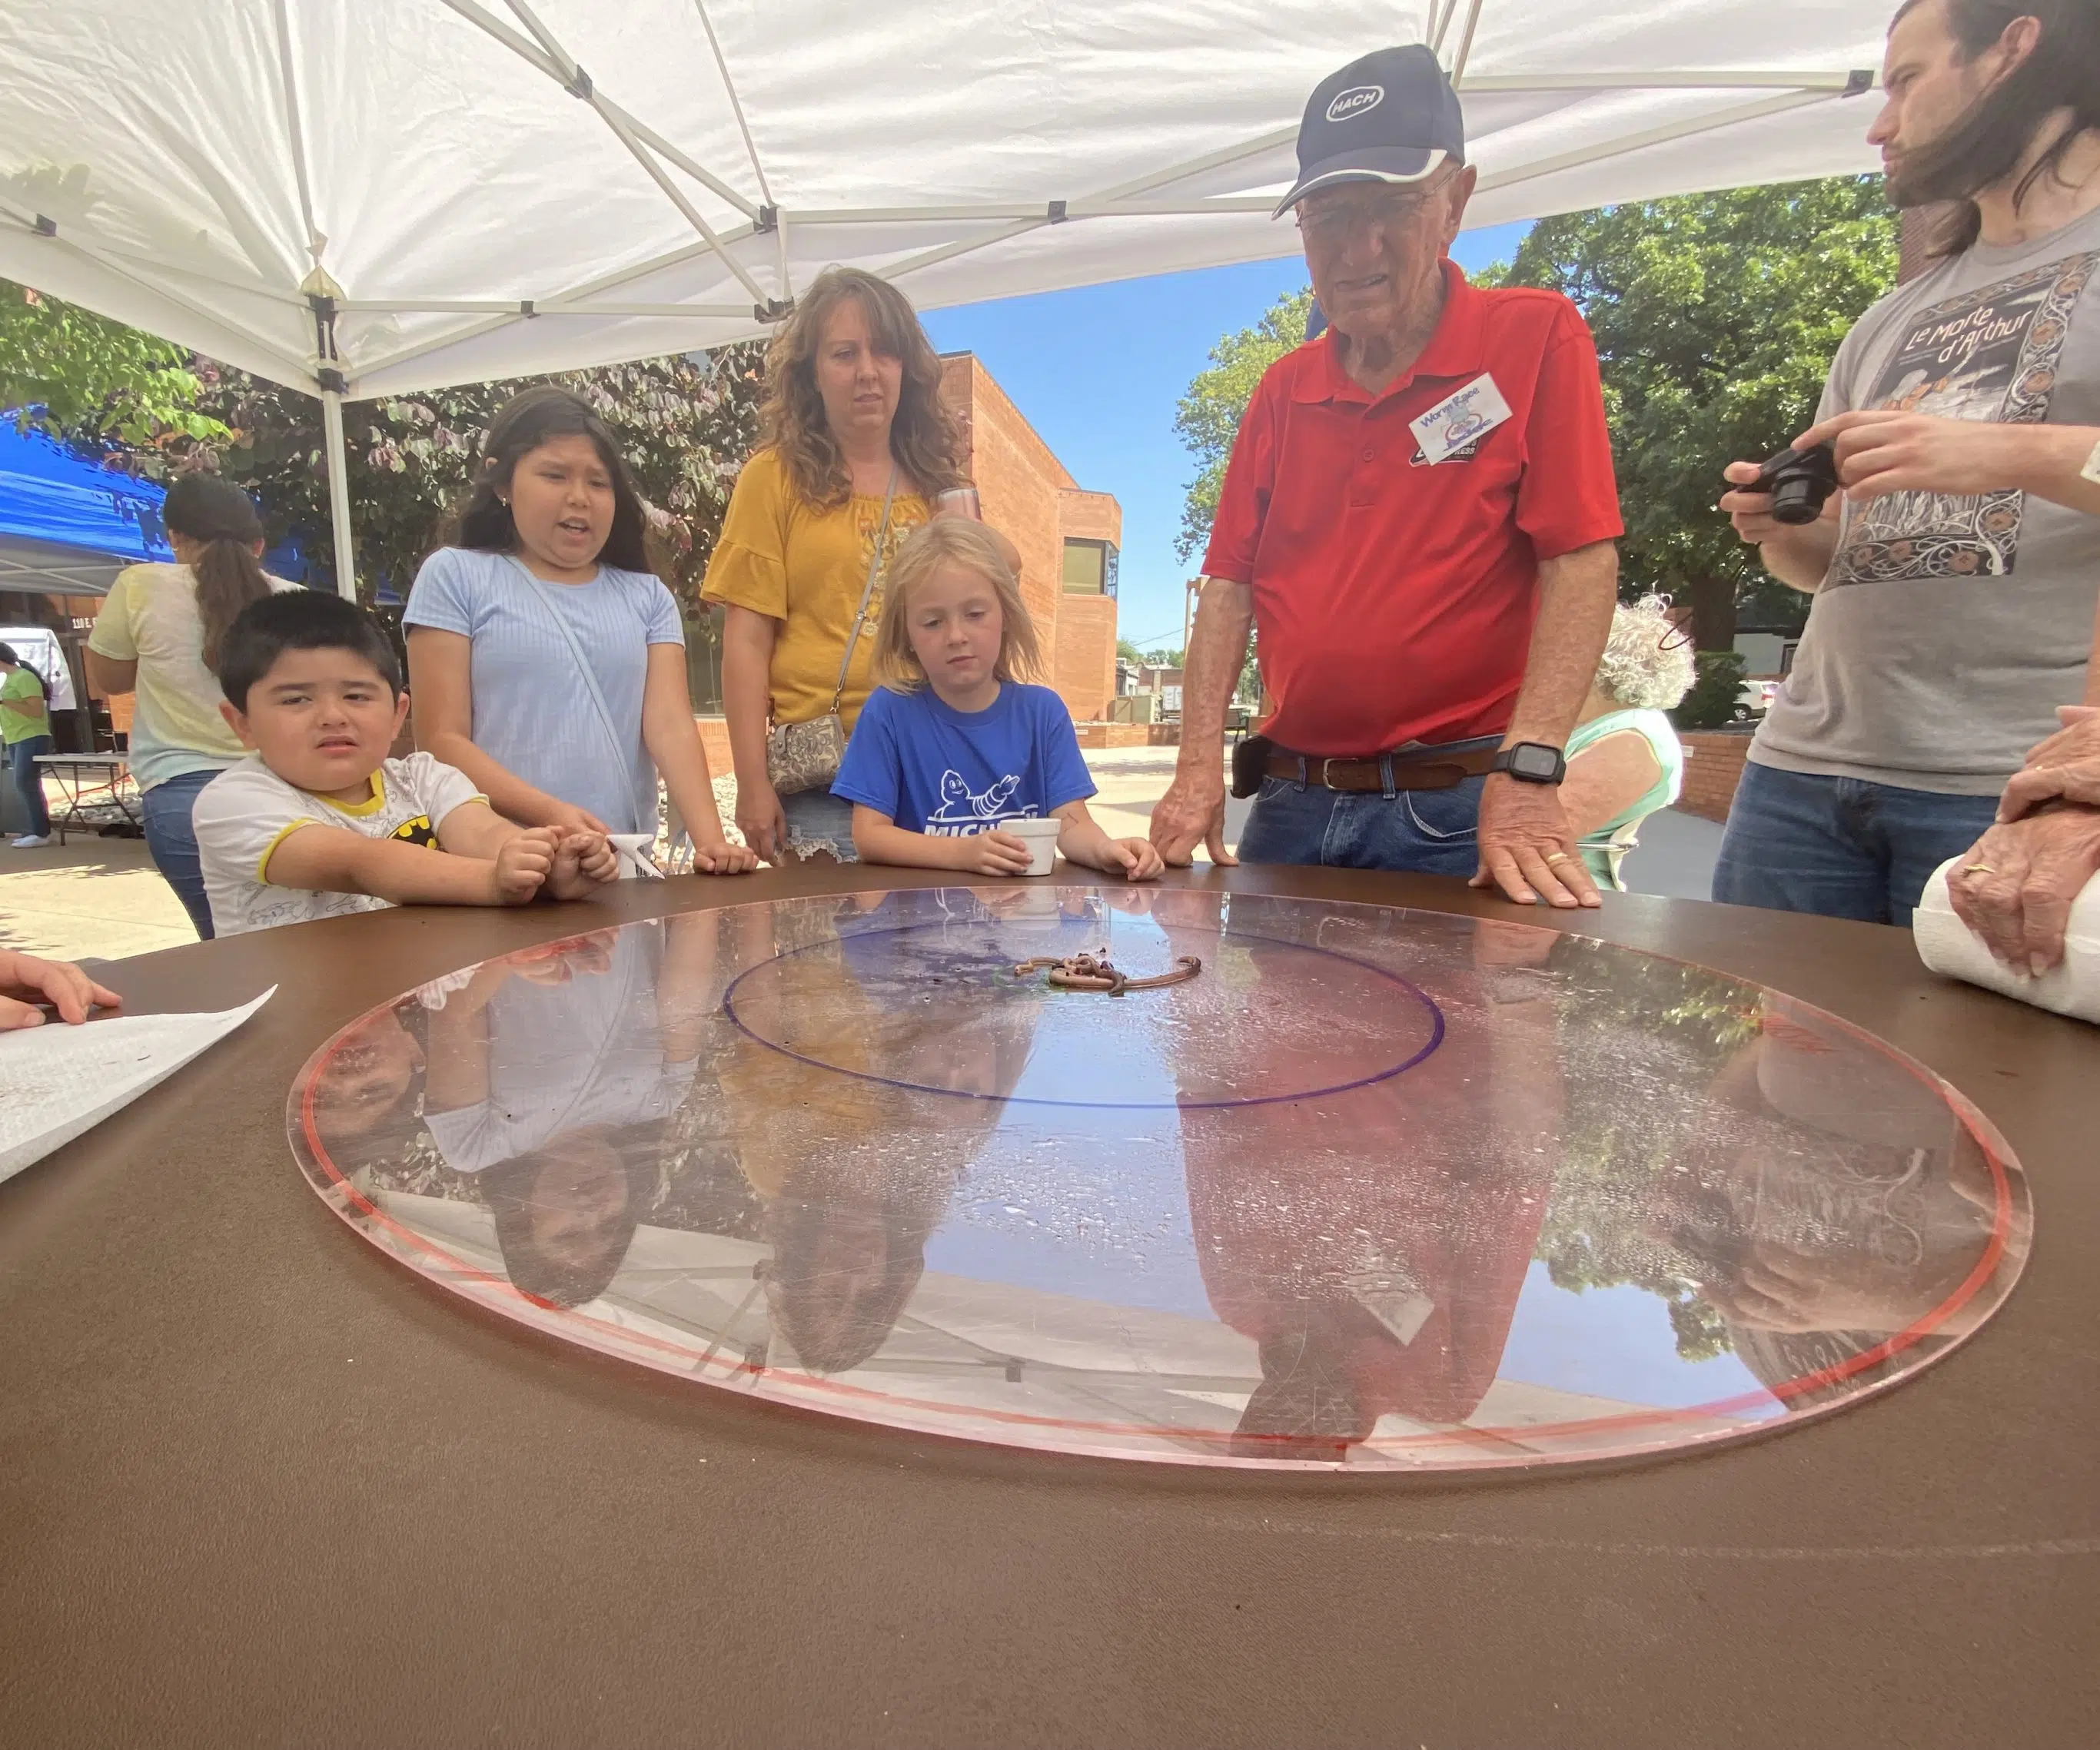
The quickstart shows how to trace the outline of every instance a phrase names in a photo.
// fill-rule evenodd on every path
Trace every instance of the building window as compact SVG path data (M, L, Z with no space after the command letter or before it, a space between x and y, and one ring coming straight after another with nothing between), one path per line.
M1062 580L1064 593L1116 596L1118 578L1118 550L1114 544L1105 540L1069 539L1064 542Z

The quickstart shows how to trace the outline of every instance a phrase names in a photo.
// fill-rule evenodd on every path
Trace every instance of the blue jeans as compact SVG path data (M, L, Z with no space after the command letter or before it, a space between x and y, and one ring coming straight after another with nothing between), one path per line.
M55 749L55 739L46 733L7 744L7 760L12 778L27 813L29 835L47 836L51 831L51 821L43 787L42 769L33 763L38 755L51 753Z
M197 794L218 774L215 769L188 773L163 781L143 792L142 808L146 841L156 866L181 901L202 941L214 939L211 914L201 871L198 849L191 818Z
M1475 776L1445 789L1344 792L1287 778L1264 778L1236 849L1242 862L1292 864L1471 877L1477 869L1477 818L1485 778ZM1495 745L1495 738L1449 744L1453 752ZM1312 776L1317 777L1318 761L1308 760Z
M852 804L832 794L827 787L816 787L779 796L787 825L788 847L799 857L827 852L844 864L858 861L852 836Z
M1855 778L1802 774L1747 762L1732 807L1712 880L1715 901L1908 927L1926 880L1940 864L1969 850L1994 820L1997 797L1912 790Z

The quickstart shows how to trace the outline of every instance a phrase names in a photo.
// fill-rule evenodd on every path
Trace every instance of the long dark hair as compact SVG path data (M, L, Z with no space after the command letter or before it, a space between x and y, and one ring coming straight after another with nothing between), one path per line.
M638 573L652 570L646 550L646 518L641 497L611 432L580 397L566 390L545 385L523 391L505 403L494 417L483 442L482 461L474 486L444 536L448 544L479 551L507 553L516 550L520 541L507 498L517 464L532 451L557 438L580 435L589 439L612 481L614 507L611 531L598 558L602 564Z
M827 421L815 377L815 359L826 324L840 304L851 299L862 310L876 352L900 359L902 368L899 399L889 441L893 459L911 483L929 496L964 485L961 436L940 395L943 368L909 300L891 284L862 270L833 267L818 275L769 347L762 421L765 442L776 451L803 500L819 507L844 505L851 496L850 473Z
M22 659L11 646L0 642L0 664L17 667L31 674L37 681L43 698L47 703L51 696L48 681L40 671Z
M201 656L205 668L216 675L220 647L227 631L244 607L270 593L270 584L254 551L265 535L253 501L238 488L216 476L191 472L178 477L168 489L161 514L167 531L196 544L201 551L191 566L203 634Z
M2070 118L2022 175L2012 195L2016 209L2042 176L2058 174L2064 156L2080 132L2100 127L2100 8L2091 0L1942 0L1943 16L1965 62L1995 46L2011 23L2032 16L2041 28L2034 50L1980 95L1965 113L1936 139L1909 152L1899 177L1891 179L1887 192L1899 207L1952 203L1952 210L1935 229L1929 246L1935 256L1957 255L1973 245L1980 232L1981 216L1976 196L2017 170L2051 114L2068 110ZM1916 9L1922 0L1905 0L1890 26Z

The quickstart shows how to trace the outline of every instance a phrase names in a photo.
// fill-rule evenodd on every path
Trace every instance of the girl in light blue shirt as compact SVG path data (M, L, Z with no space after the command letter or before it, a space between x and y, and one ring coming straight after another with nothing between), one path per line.
M642 503L609 430L578 396L542 387L513 398L492 422L478 478L459 521L457 540L424 562L404 615L417 747L465 772L500 813L521 824L655 835L658 774L693 840L697 869L728 874L756 866L754 853L726 842L688 694L682 621L669 590L647 569Z

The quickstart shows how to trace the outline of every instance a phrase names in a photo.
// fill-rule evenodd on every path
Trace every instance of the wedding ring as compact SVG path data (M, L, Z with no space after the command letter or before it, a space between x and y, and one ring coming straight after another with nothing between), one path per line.
M1546 857L1545 861L1549 866L1562 862L1571 860L1570 853L1564 852L1556 852Z
M1963 875L1988 875L1996 874L1996 871L1989 866L1980 863L1975 863L1965 866L1961 872Z

